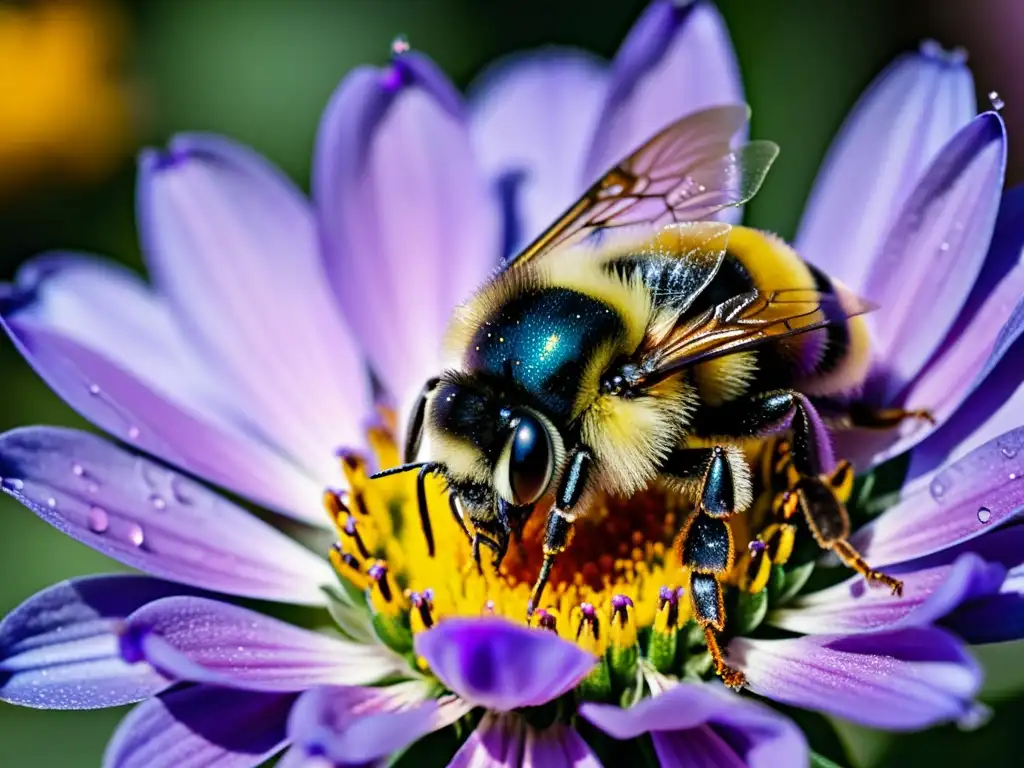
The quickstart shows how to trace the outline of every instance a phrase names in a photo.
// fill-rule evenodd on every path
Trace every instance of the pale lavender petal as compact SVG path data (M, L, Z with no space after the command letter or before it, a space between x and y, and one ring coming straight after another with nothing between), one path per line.
M324 524L324 515L310 516L323 486L241 428L228 396L203 369L179 332L165 304L127 270L91 257L69 254L49 254L35 259L20 270L15 286L0 287L0 322L29 363L64 400L89 420L115 436L180 467L240 493L260 503L309 521Z
M126 657L140 656L165 673L179 679L257 690L278 691L299 691L319 685L365 685L408 669L404 661L380 645L363 645L299 628L244 608L215 600L197 597L171 597L145 605L129 617L123 648Z
M796 241L797 249L803 256L857 292L861 290L893 220L923 172L943 145L975 115L974 81L961 56L943 53L935 43L926 43L919 54L902 56L875 79L848 117L832 145L813 188Z
M799 729L789 720L760 703L741 698L713 684L678 683L666 691L626 709L607 704L585 703L580 708L580 715L615 739L632 739L647 733L652 733L662 765L748 766L752 768L765 768L776 765L805 765L808 759L807 745Z
M735 55L724 22L714 5L707 2L681 3L670 0L654 0L636 23L618 51L610 72L608 91L586 159L583 182L590 183L671 122L706 107L744 102L744 96Z
M471 130L479 160L503 206L503 254L509 257L543 231L584 192L583 160L606 94L606 69L597 59L581 51L557 49L510 57L489 67L470 90Z
M998 437L936 473L920 478L908 486L901 501L855 535L851 541L874 567L907 561L947 549L981 535L1016 515L1024 506L1024 428L1018 428Z
M524 764L523 760L526 734L529 727L520 715L506 713L487 713L448 764L448 768L518 768Z
M362 421L369 412L369 390L362 357L333 300L324 273L313 212L307 201L287 178L251 150L220 137L181 134L163 153L149 152L142 155L138 196L140 228L145 254L157 287L166 295L179 323L233 398L237 408L249 416L249 425L325 484L333 482L337 471L332 451L340 444L351 444L362 439Z
M286 741L285 729L288 715L295 698L294 694L264 693L203 686L196 686L167 692L136 706L122 721L107 748L103 762L104 768L179 768L183 766L217 766L221 768L255 768L284 748Z
M81 578L62 582L38 593L10 612L0 623L0 699L23 706L47 709L90 709L121 705L142 700L169 686L169 681L145 664L127 664L120 656L118 638L124 618L144 604L182 591L180 586L142 576L112 575Z
M887 402L913 380L940 343L966 301L987 255L998 211L1006 160L1006 134L1002 118L993 111L979 116L959 131L939 152L907 199L870 268L862 293L880 306L870 316L874 334L875 352L885 369ZM922 301L907 301L908 296L928 298Z
M327 275L346 316L375 370L395 398L402 403L430 376L440 372L442 333L454 307L485 279L498 263L500 244L498 207L477 164L459 96L432 62L416 53L399 55L386 69L360 68L347 75L324 114L318 135L313 178L314 195L324 242Z
M60 531L123 563L161 578L234 595L305 604L323 604L321 585L335 583L336 578L327 562L254 516L197 483L146 458L129 453L92 434L60 428L32 427L15 430L0 436L0 475L3 489Z
M499 618L468 619L453 618L416 637L416 653L425 659L433 673L452 691L473 704L500 711L544 704L571 689L591 670L596 660L591 654L545 630L530 629Z
M911 570L905 568L887 570L904 582L902 596L893 595L889 589L869 586L859 574L832 587L809 594L768 615L767 622L773 626L805 634L853 634L894 630L931 624L966 602L998 591L1004 580L1006 571L1001 565L984 561L978 555L966 553L952 564Z
M827 713L865 725L898 731L919 729L968 716L982 680L982 670L952 635L935 628L912 628L893 633L866 634L843 637L811 636L780 640L733 639L728 648L729 661L744 672L751 691L776 701Z
M292 711L289 721L289 737L295 748L307 756L325 758L330 765L363 765L402 751L435 729L437 722L437 705L432 701L411 702L398 707L377 701L383 697L373 689L319 687L307 692L300 697Z
M538 730L532 727L527 730L524 748L523 765L533 768L601 768L600 762L586 743L573 728L562 724L555 724L543 730Z

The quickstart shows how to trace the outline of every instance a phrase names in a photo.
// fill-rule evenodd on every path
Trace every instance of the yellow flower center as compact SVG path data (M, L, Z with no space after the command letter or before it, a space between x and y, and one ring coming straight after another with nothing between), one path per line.
M420 518L415 472L370 480L367 458L348 453L340 458L349 490L325 492L325 505L337 528L338 542L330 556L339 574L367 592L374 611L387 617L406 617L414 634L447 617L495 614L525 624L528 598L539 568L545 514L539 508L525 526L521 543L512 543L501 567L495 570L490 550L483 546L481 567L474 561L469 536L453 514L441 479L427 478L426 502L435 546L431 556ZM689 617L689 600L678 599L687 577L672 543L689 508L678 494L653 489L626 500L606 498L579 525L567 551L560 556L539 609L531 621L600 654L611 643L635 642L636 631L664 624L681 627ZM377 468L384 469L399 464L392 417L385 426L372 427L368 435Z

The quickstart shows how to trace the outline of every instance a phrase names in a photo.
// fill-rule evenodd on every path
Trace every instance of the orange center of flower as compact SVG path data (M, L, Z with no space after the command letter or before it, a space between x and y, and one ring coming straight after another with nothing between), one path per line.
M451 512L441 480L427 479L427 506L434 547L431 555L420 517L415 472L370 480L367 458L348 453L340 458L349 488L325 493L325 505L335 523L339 538L330 558L341 575L366 592L375 613L418 632L449 616L493 614L526 623L528 598L539 568L545 514L539 509L528 522L521 543L512 543L500 568L495 569L490 550L483 547L481 567L473 559L470 538ZM617 629L635 638L635 631L653 626L662 608L673 625L681 626L689 616L689 601L675 599L687 576L671 543L688 508L678 494L654 490L627 499L603 499L579 525L567 550L560 556L542 602L532 621L600 653ZM399 459L392 423L370 429L369 442L378 468L396 466ZM673 595L670 612L665 606L667 593Z

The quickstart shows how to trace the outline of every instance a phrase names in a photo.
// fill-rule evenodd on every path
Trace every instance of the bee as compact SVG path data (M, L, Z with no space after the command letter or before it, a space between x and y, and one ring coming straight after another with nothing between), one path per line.
M733 144L750 117L745 105L705 109L670 125L606 173L546 231L506 264L454 314L446 338L452 365L426 383L409 420L404 464L376 476L417 470L422 525L432 554L433 538L426 510L425 478L437 474L447 483L453 516L469 537L479 567L482 547L491 549L498 565L536 507L547 510L542 562L528 607L531 613L539 604L556 558L567 547L575 521L585 517L599 494L630 496L658 481L692 496L695 507L677 539L683 564L690 569L689 594L718 673L728 685L743 685L743 675L727 665L717 637L727 626L720 578L733 569L737 555L727 519L751 507L753 482L744 449L783 434L774 467L786 481L761 544L747 565L749 589L763 588L771 563L786 560L796 514L800 512L818 543L871 580L900 591L901 583L869 567L847 541L851 526L844 505L854 477L848 461L836 462L819 408L855 424L886 426L904 417L902 413L876 414L843 399L865 382L871 357L863 315L871 306L804 261L780 238L713 219L722 209L744 203L756 193L779 149L768 141ZM432 454L428 461L415 461L425 434Z

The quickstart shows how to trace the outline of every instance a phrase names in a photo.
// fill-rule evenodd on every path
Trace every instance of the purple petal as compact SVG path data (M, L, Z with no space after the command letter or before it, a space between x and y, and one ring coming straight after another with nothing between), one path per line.
M15 430L0 436L0 475L3 489L60 531L125 564L159 577L206 589L243 596L305 604L323 604L322 584L334 583L335 577L325 561L256 517L196 483L148 459L132 455L91 434L59 428L33 427Z
M972 711L971 700L980 687L983 672L952 635L935 628L912 628L893 633L864 634L847 637L812 636L781 640L734 639L729 646L729 660L745 673L752 692L787 704L821 711L865 725L892 730L913 730L964 717Z
M607 95L587 157L583 181L589 184L671 122L706 107L744 102L744 97L736 59L724 22L714 5L705 2L679 3L672 0L655 0L634 26L620 48L612 65Z
M476 768L484 766L515 768L524 765L523 756L528 726L523 718L514 714L487 713L449 763L447 768Z
M715 685L683 682L675 685L665 692L643 701L628 709L606 704L584 703L579 710L581 715L615 739L632 739L651 732L662 765L748 766L752 768L765 768L776 765L804 765L808 759L807 745L799 729L790 721L762 704L742 698Z
M958 132L940 151L910 195L896 219L868 273L862 293L880 306L871 316L878 359L884 361L888 401L921 371L964 305L987 255L999 206L1006 161L1006 134L1002 118L993 111L979 116ZM907 301L907 296L928 297L921 301Z
M601 768L600 762L583 739L570 726L555 724L542 731L531 728L527 730L524 751L524 765L557 768Z
M168 686L168 681L147 665L126 664L119 653L118 636L124 619L132 612L148 602L182 591L180 586L140 576L113 575L81 578L62 582L34 595L7 615L0 624L0 699L18 705L48 709L90 709L121 705L142 700Z
M510 256L543 231L584 192L583 160L605 97L606 70L593 56L573 50L551 50L507 58L488 68L471 89L471 126L475 149L485 172L496 186L503 205L504 233L504 255Z
M1005 569L998 564L986 562L975 554L963 554L954 564L903 572L899 569L889 571L903 581L903 596L894 596L889 589L871 588L860 575L832 587L805 596L784 608L770 613L767 620L773 626L805 634L852 634L893 630L931 624L965 602L997 592L1005 577Z
M384 701L386 689L332 688L320 687L307 692L299 698L289 720L289 736L296 749L308 756L325 758L330 765L363 765L402 751L437 728L437 705L432 701L411 701L397 707L394 702ZM430 693L421 689L422 696Z
M327 485L337 472L333 449L363 439L361 423L369 411L369 389L360 352L341 318L325 281L314 216L308 203L288 179L251 150L220 137L197 135L176 136L167 152L142 155L137 203L144 250L158 289L165 293L183 329L231 395L238 410L248 415L250 427Z
M402 403L429 376L439 373L442 335L453 308L481 283L498 262L500 242L498 212L473 153L458 94L432 62L416 54L402 54L386 69L359 68L348 75L335 93L320 125L314 166L313 189L324 242L327 274L347 319L375 369L393 395Z
M103 768L178 768L182 766L217 766L221 768L254 768L282 749L286 744L285 725L296 695L261 693L202 686L166 692L139 705L126 716L117 729L104 755Z
M243 494L267 506L322 524L325 516L311 517L307 510L312 509L323 487L239 427L239 417L228 404L229 398L203 370L174 323L166 305L127 270L90 257L68 254L49 254L35 259L19 271L16 285L4 288L0 301L3 326L19 350L42 377L63 399L89 420L119 438L184 469Z
M943 620L943 624L971 644L1007 642L1024 638L1024 567L1017 567L1009 573L999 593L983 597L963 605ZM1021 559L1020 549L1016 559Z
M854 536L852 542L874 567L907 561L941 551L979 536L1015 515L1024 505L1024 427L1009 432L991 441L933 475L920 478L909 486L900 502Z
M830 149L815 184L805 211L796 244L801 254L855 291L860 292L893 220L923 172L943 145L976 114L973 80L961 57L941 53L935 44L925 44L920 54L902 56L875 79L852 111Z
M451 690L474 705L500 711L544 704L573 688L594 666L596 659L578 647L545 630L529 629L505 620L493 618L473 619L452 618L415 638L416 653L424 658L435 675Z
M171 597L145 605L129 617L124 654L129 657L140 655L166 674L179 679L257 690L278 691L299 691L318 685L364 685L407 669L405 663L382 646L358 644L302 629L234 605L200 597Z

